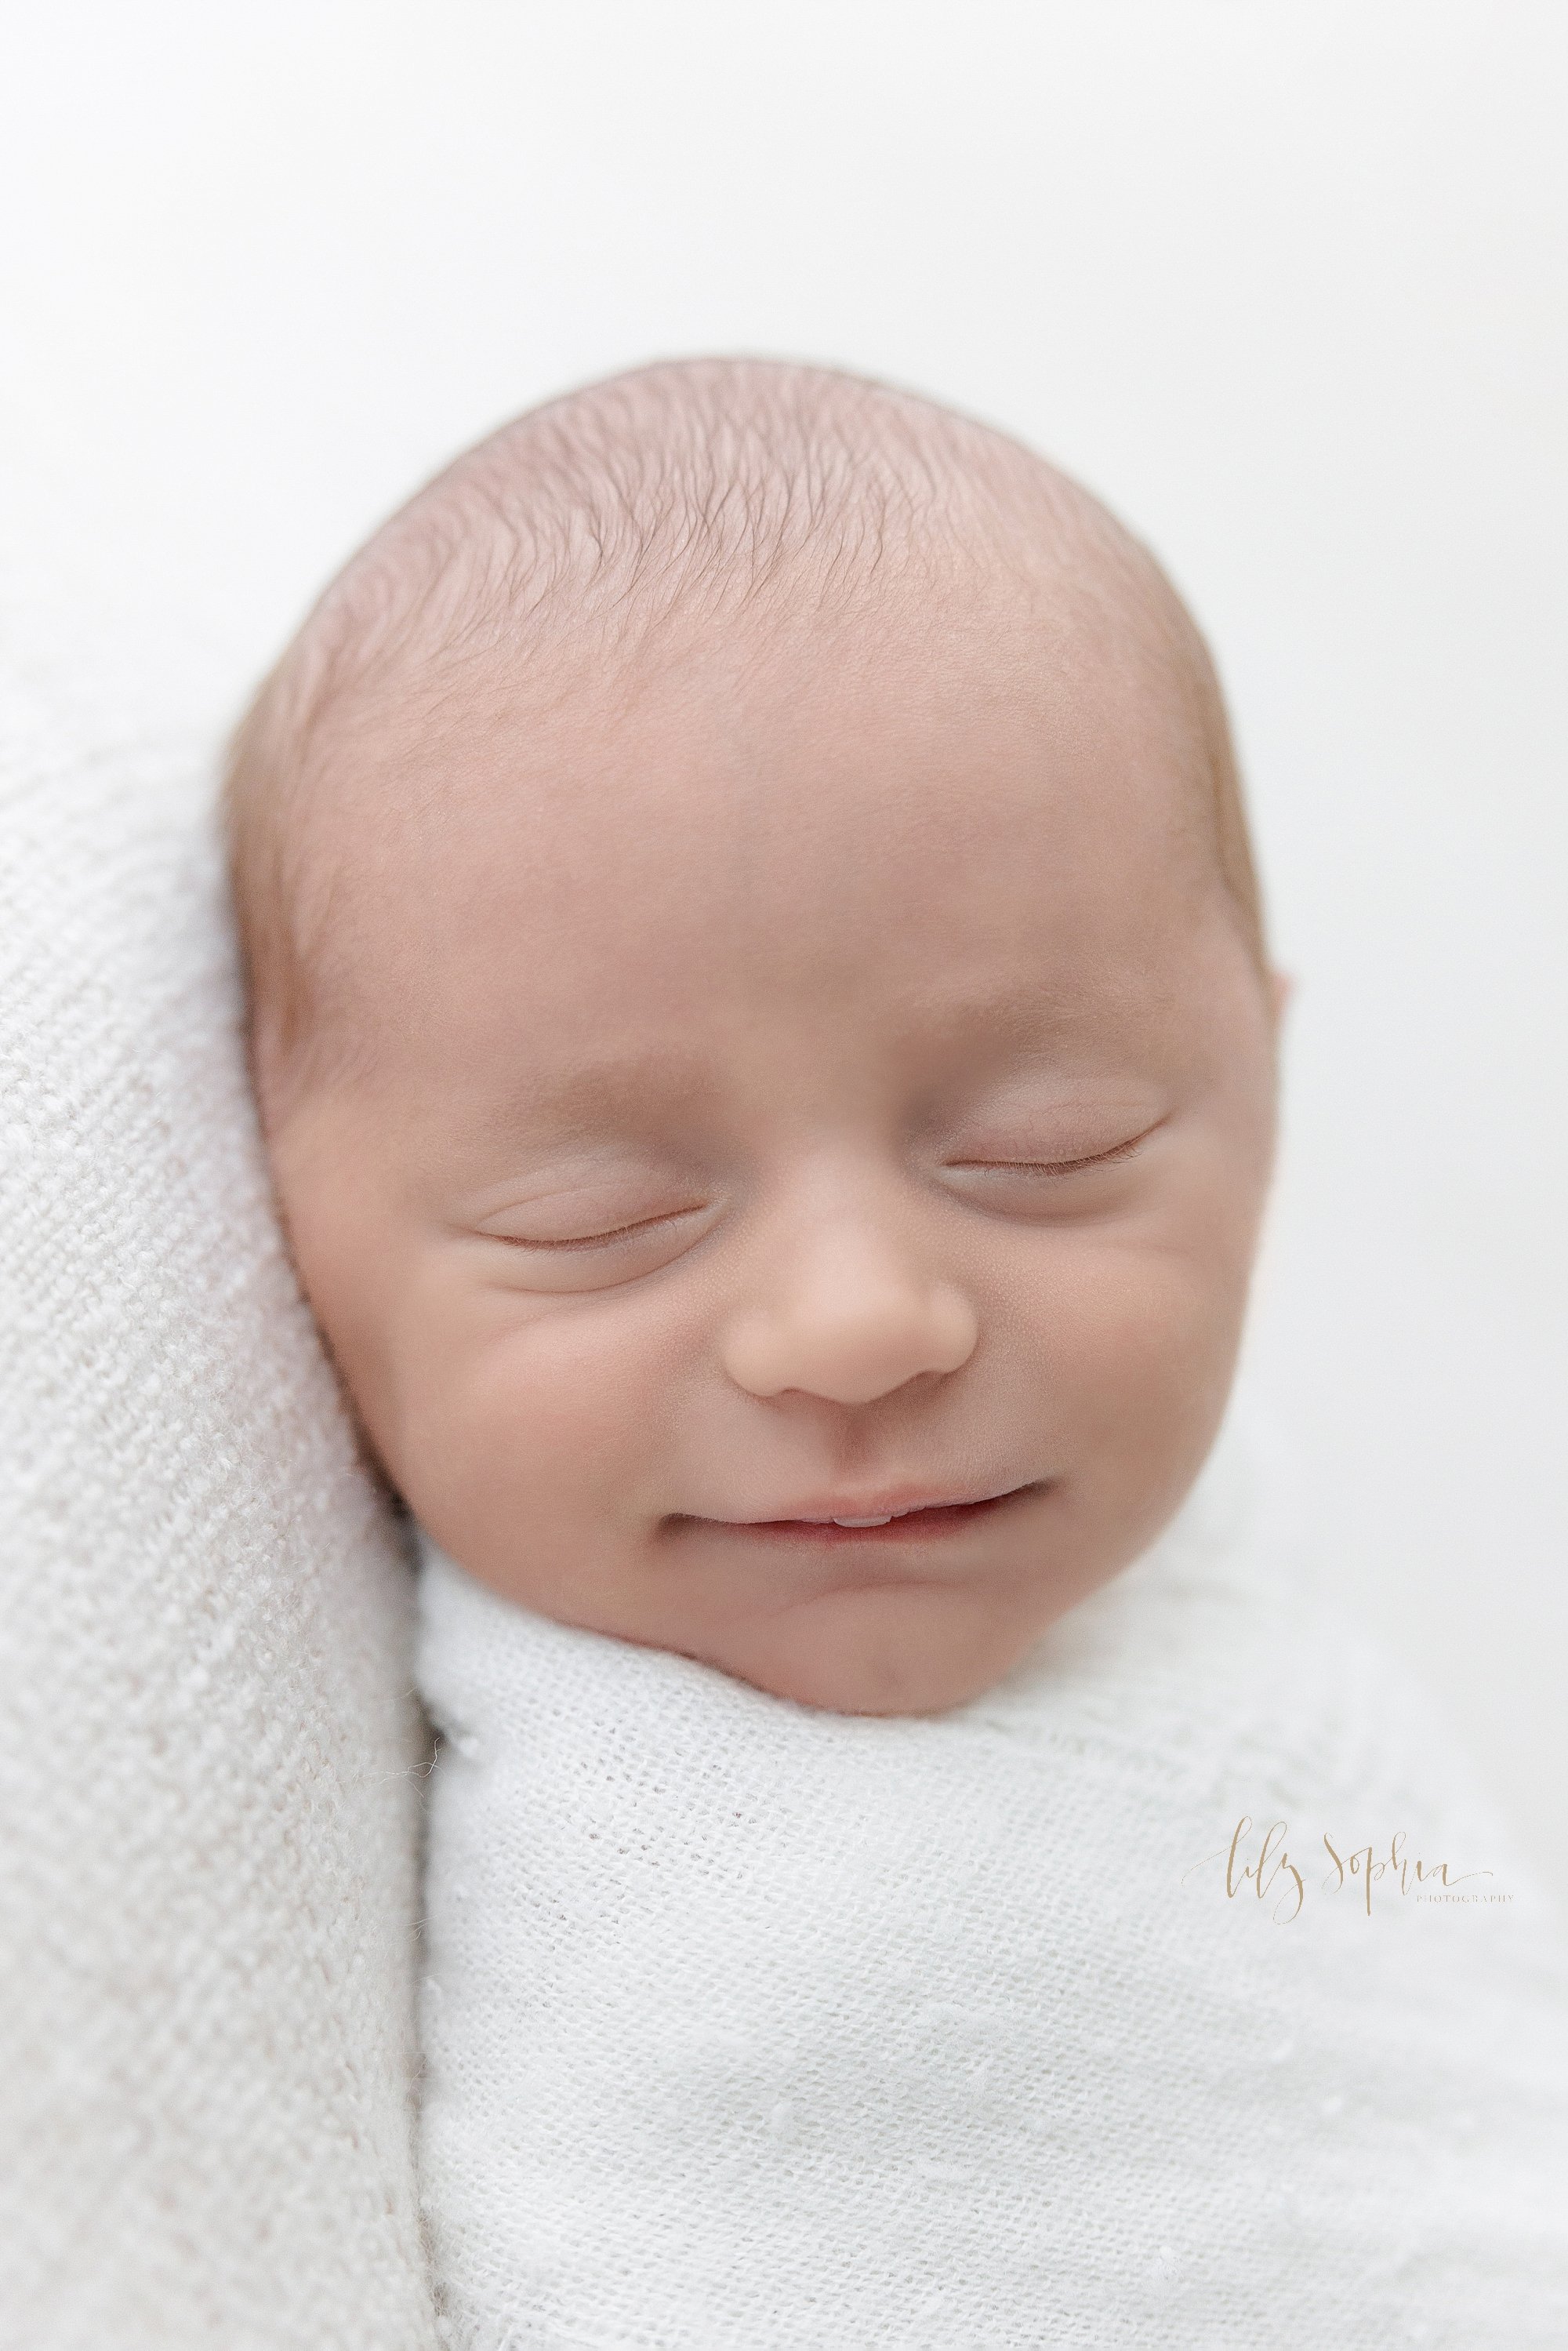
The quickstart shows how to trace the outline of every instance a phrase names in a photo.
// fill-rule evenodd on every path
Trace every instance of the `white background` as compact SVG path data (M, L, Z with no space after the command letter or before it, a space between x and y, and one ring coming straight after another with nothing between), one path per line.
M222 718L352 542L435 465L502 417L573 382L666 353L744 350L827 360L910 383L1016 429L1089 481L1161 551L1217 645L1247 770L1279 961L1293 972L1283 1165L1256 1302L1248 1377L1289 1438L1337 1576L1425 1676L1551 1876L1568 1884L1568 1445L1566 1126L1568 946L1565 225L1568 12L1559 0L796 0L789 8L599 0L93 5L10 11L0 47L0 402L10 568L78 559L98 585L60 623L134 661L158 709Z

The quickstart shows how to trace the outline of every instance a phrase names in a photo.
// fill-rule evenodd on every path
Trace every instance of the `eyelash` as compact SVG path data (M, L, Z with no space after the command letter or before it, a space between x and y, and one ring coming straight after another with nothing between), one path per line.
M539 1251L566 1252L592 1249L624 1241L635 1236L671 1224L697 1212L688 1210L639 1220L602 1233L567 1238L538 1239L509 1235L491 1236L515 1248Z
M977 1168L1017 1174L1066 1175L1128 1159L1139 1153L1148 1137L1142 1135L1107 1152L1062 1162L1051 1163L974 1161L947 1163L956 1167Z

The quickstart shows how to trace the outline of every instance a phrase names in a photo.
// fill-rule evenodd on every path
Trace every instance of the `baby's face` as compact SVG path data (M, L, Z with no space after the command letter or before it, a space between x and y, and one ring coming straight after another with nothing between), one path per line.
M844 625L758 653L720 634L668 650L654 674L539 701L472 676L423 730L361 752L332 819L343 1020L372 1048L364 1074L308 1092L271 1136L279 1192L303 1280L381 1461L435 1542L496 1590L563 1621L698 1657L779 1695L848 1712L928 1712L999 1679L1051 1622L1141 1553L1179 1505L1213 1441L1231 1381L1273 1146L1273 1008L1215 872L1187 747L1162 696L1018 616L933 621L914 649ZM376 821L396 762L396 825Z

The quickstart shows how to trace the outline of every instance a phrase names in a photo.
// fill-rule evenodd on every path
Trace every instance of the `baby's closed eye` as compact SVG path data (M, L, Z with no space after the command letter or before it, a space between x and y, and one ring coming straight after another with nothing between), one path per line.
M1166 1113L1128 1134L1124 1121L1110 1127L1101 1121L1101 1133L1087 1131L1049 1138L1037 1134L1004 1134L967 1138L958 1149L943 1155L943 1173L989 1195L1004 1184L1033 1186L1038 1192L1069 1184L1072 1178L1123 1165L1144 1153L1150 1141L1168 1121Z
M721 1204L715 1191L674 1174L620 1170L551 1180L481 1203L458 1223L460 1231L508 1253L507 1278L540 1290L591 1289L632 1280L666 1263L691 1246L716 1218Z
M682 1209L653 1213L605 1228L595 1225L583 1231L547 1234L535 1231L513 1231L496 1225L479 1228L488 1236L517 1248L548 1251L587 1249L631 1242L704 1215L704 1207L695 1205Z

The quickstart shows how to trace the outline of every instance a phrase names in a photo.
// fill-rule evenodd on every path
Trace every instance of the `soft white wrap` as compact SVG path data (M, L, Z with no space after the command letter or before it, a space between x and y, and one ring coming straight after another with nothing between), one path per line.
M130 682L51 667L47 649L77 639L37 616L37 593L0 615L0 2351L425 2351L434 2339L414 2185L413 2092L418 1804L425 1739L412 1698L412 1583L396 1530L357 1463L345 1416L278 1240L242 1063L232 947L212 824L213 744L139 715Z
M423 2178L450 2341L466 2351L1030 2351L1086 2345L1116 2351L1381 2351L1408 2344L1534 2351L1568 2343L1568 1996L1557 1915L1547 1907L1399 1671L1341 1621L1272 1518L1256 1455L1234 1420L1179 1518L1148 1556L1065 1621L1003 1688L937 1719L846 1719L768 1697L699 1664L559 1625L497 1598L434 1552L422 1573L420 1685L446 1737L431 1782ZM1434 1905L1392 1873L1336 1886L1326 1847L1387 1849L1400 1830L1405 1855L1469 1874L1455 1893L1511 1898ZM1289 1876L1228 1896L1226 1852L1243 1815L1242 1861L1278 1818L1305 1883L1298 1916Z

